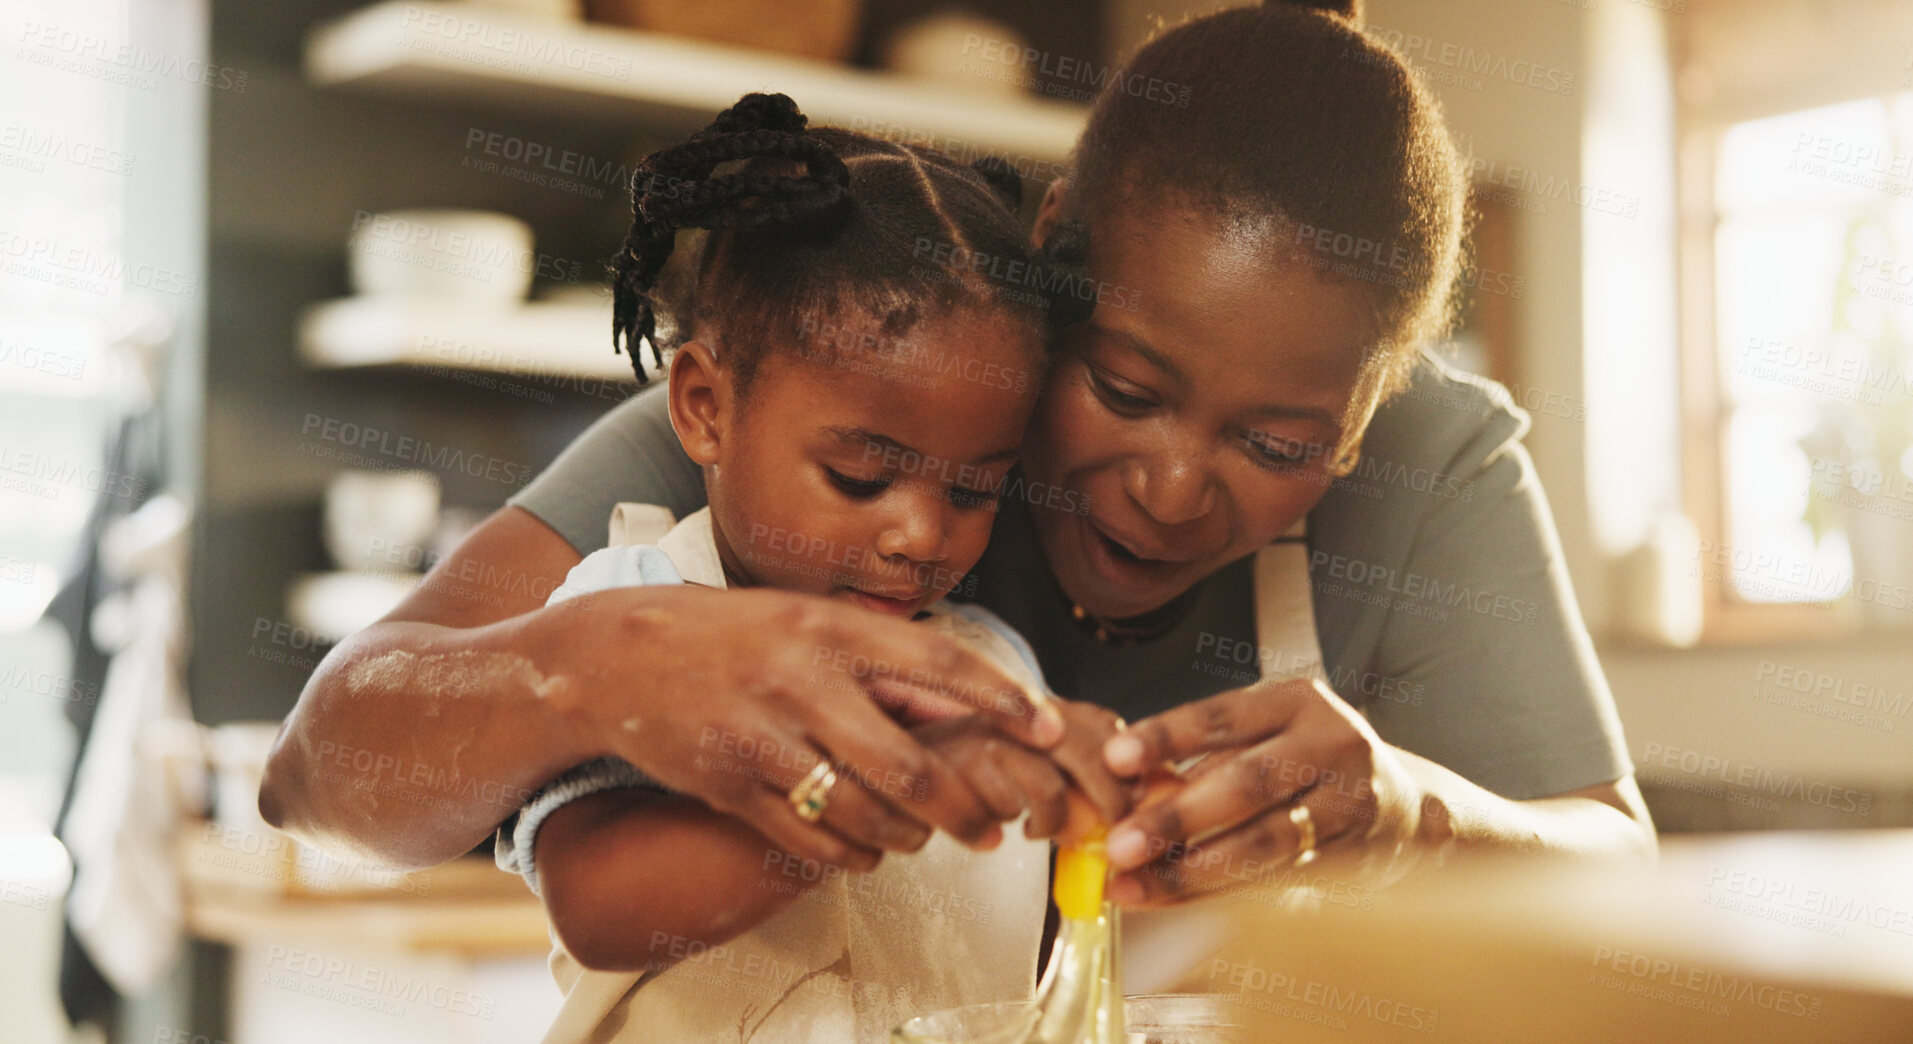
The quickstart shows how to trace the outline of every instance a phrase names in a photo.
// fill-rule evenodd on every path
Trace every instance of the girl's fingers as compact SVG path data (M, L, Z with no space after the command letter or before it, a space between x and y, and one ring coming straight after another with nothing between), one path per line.
M1105 823L1114 823L1129 811L1131 804L1130 786L1110 773L1102 761L1103 738L1116 733L1113 723L1116 718L1111 714L1107 729L1077 738L1067 739L1052 751L1051 755L1088 799Z
M1185 704L1135 723L1105 743L1104 757L1110 770L1123 777L1134 777L1163 762L1178 762L1194 755L1232 746L1245 746L1261 741L1288 724L1307 700L1318 697L1313 683L1302 678L1233 690Z
M1069 818L1068 781L1049 756L1007 748L1001 748L1000 754L1005 771L1015 782L1024 799L1028 812L1025 828L1025 836L1032 839L1053 838L1063 829Z

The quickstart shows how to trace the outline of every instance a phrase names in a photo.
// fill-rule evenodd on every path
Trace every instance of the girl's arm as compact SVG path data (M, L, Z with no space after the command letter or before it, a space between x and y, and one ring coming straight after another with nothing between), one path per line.
M591 794L563 806L546 818L536 837L538 877L547 912L566 950L587 968L604 971L653 971L721 944L762 922L835 871L785 852L738 819L714 812L695 799L635 789L613 789Z
M808 888L832 879L839 870L787 853L734 817L717 813L695 800L640 788L598 790L558 807L533 826L537 885L549 916L568 953L591 970L654 971L724 943L775 914ZM974 783L996 819L1010 821L1028 812L1026 836L1041 839L1113 814L1088 798L1069 801L1071 789L1085 787L1053 756L1006 740L974 715L916 726L911 734ZM1060 746L1096 754L1107 734L1107 710L1063 701L1072 727ZM845 803L857 781L842 777L831 791L833 808ZM1127 808L1126 795L1103 795L1118 815ZM902 848L914 851L929 839L927 832L914 835ZM1088 787L1099 791L1114 781L1100 773Z

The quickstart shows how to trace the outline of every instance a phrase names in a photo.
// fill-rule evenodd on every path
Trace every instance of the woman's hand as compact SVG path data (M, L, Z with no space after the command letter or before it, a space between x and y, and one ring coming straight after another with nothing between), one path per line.
M932 828L944 830L968 845L994 845L998 819L963 772L917 740L885 710L909 720L969 714L992 733L1038 749L1054 745L1065 730L1057 712L966 647L931 630L847 604L781 591L677 589L669 602L660 602L653 587L604 591L545 610L542 627L553 644L547 698L572 721L577 743L589 752L619 756L669 787L737 817L795 856L861 869L875 865L879 850L912 850ZM828 759L839 773L819 825L800 818L787 795L821 759Z
M1234 690L1180 706L1133 725L1106 745L1105 756L1111 771L1131 779L1163 764L1208 755L1187 773L1180 794L1146 805L1112 830L1107 847L1113 872L1110 898L1129 905L1158 906L1226 888L1271 883L1293 867L1302 850L1304 828L1292 818L1292 807L1302 804L1314 829L1314 850L1326 860L1392 864L1410 850L1442 845L1449 837L1445 816L1423 814L1425 792L1394 750L1378 738L1362 716L1321 683L1294 680Z
M1092 704L1054 698L1068 726L1062 740L1048 752L1036 751L1010 740L983 721L968 717L933 722L912 728L912 735L947 761L977 791L998 821L1009 821L1028 811L1025 836L1038 840L1090 829L1096 822L1113 823L1131 809L1132 787L1109 771L1101 757L1105 743L1120 730L1120 719L1112 712Z

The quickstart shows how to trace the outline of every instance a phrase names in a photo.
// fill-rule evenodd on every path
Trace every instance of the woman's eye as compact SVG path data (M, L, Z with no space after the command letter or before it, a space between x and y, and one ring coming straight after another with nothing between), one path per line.
M871 479L861 479L841 473L826 466L825 471L832 484L845 494L855 498L869 498L880 494L890 486L891 480L886 477Z
M1286 439L1258 432L1252 432L1246 437L1258 462L1266 466L1281 468L1301 467L1317 455L1313 446L1300 440Z
M1089 373L1093 388L1099 397L1114 410L1125 413L1137 413L1153 407L1157 404L1151 399L1134 394L1119 387L1101 372L1091 367Z

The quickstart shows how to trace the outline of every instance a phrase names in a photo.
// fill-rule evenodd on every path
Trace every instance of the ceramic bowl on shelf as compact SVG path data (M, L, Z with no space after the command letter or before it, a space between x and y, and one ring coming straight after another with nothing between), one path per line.
M414 571L419 556L417 550L427 542L439 523L440 499L439 479L432 472L420 470L388 471L345 469L332 474L325 494L323 536L325 545L340 569L384 573Z
M357 294L437 299L474 304L516 305L527 297L537 266L532 230L526 222L506 214L473 210L401 210L377 213L361 211L355 215L348 253L350 279Z

